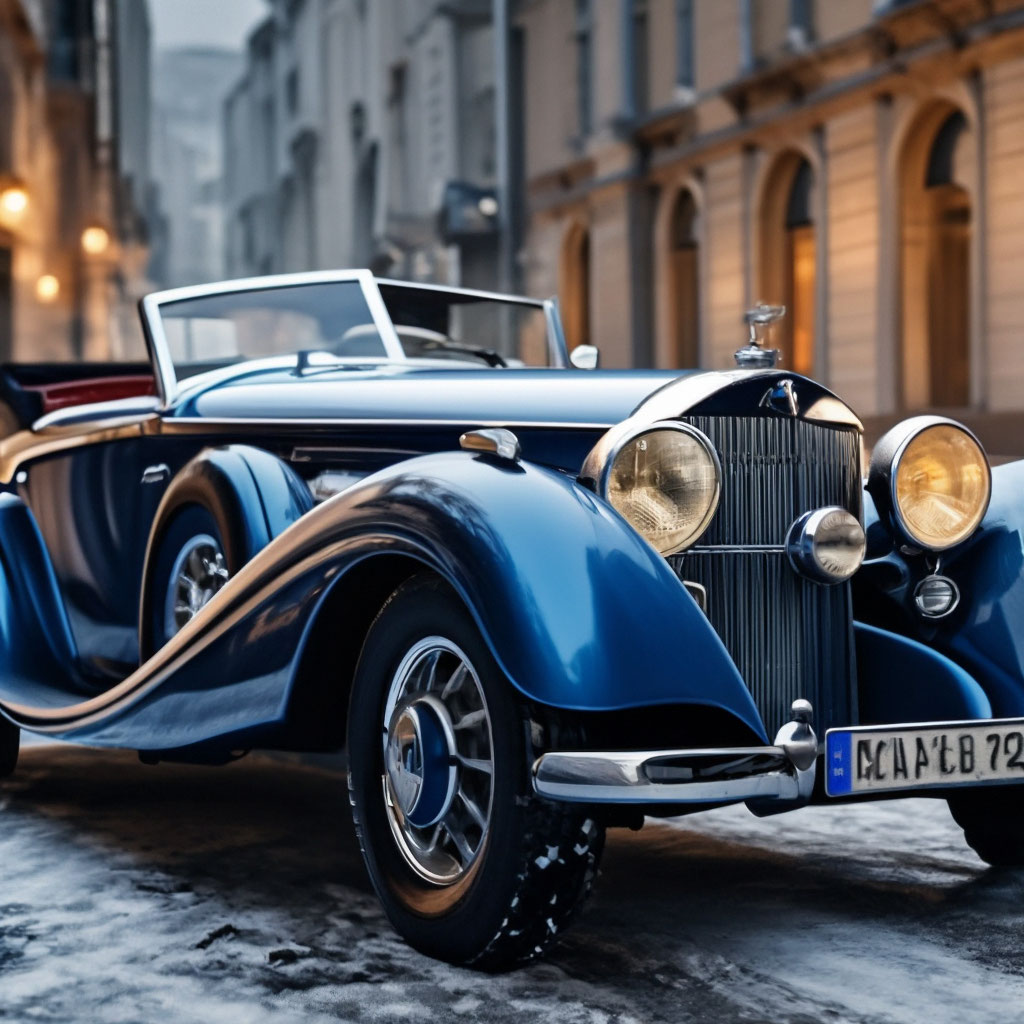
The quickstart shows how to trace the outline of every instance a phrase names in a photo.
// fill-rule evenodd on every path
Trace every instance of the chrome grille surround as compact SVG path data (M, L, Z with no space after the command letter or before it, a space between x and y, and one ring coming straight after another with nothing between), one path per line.
M721 503L709 529L692 549L668 559L680 579L703 586L707 592L707 614L745 680L763 719L770 739L788 719L791 701L803 697L815 705L814 724L820 735L834 725L856 724L857 719L850 583L826 587L799 576L791 567L783 545L789 528L802 513L835 504L862 518L859 430L855 428L831 426L768 413L749 417L692 415L683 418L708 436L718 452L723 472Z

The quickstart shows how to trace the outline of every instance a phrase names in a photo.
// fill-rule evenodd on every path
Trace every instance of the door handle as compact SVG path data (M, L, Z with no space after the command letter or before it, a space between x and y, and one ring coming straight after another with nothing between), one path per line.
M141 479L142 484L149 484L162 482L170 477L170 467L166 464L157 464L148 467L144 470Z

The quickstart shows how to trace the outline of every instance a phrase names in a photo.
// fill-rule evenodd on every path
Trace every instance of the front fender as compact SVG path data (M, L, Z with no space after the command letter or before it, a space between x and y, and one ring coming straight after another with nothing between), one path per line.
M425 559L455 587L471 610L500 665L517 688L535 701L572 710L604 711L666 703L696 703L727 709L764 739L764 728L751 696L715 631L668 565L610 506L568 476L529 464L510 464L462 452L424 456L385 470L337 498L323 512L369 535L394 531L415 542Z
M983 689L995 717L1018 717L1024 715L1024 490L1024 460L993 468L992 500L981 526L968 541L940 557L940 571L955 582L962 596L954 613L940 620L923 620L913 608L913 590L932 568L924 556L907 555L896 548L866 494L865 509L870 556L855 581L857 617L929 646L967 671ZM916 713L918 719L928 712L927 687L921 693L922 706Z

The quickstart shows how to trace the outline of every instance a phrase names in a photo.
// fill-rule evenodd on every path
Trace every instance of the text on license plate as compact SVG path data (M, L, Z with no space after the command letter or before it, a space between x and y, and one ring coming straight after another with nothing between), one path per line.
M1024 721L992 721L984 723L954 723L904 727L839 730L830 730L826 735L825 774L826 793L831 796L841 796L857 792L954 786L1004 780L1018 780L1024 783Z

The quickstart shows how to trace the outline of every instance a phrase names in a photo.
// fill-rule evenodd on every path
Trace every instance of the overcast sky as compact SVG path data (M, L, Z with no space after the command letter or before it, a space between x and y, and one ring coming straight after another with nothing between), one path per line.
M155 50L173 47L202 45L241 50L248 33L267 11L264 0L149 0Z

